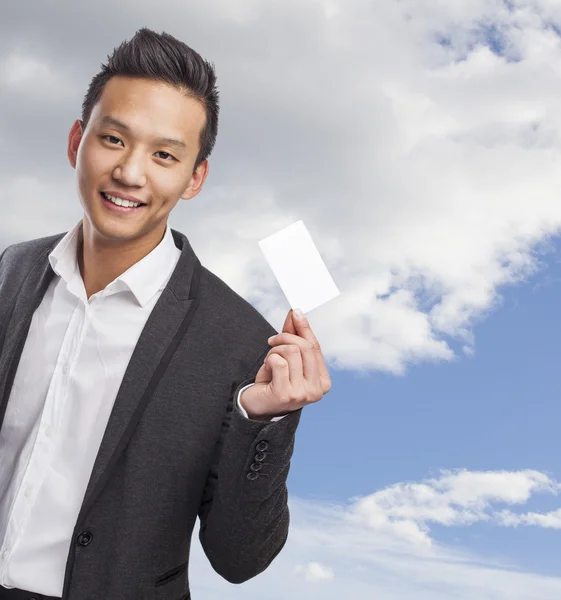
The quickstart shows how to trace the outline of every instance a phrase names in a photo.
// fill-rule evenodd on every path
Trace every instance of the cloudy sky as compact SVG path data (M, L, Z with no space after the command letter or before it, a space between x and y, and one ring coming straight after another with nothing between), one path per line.
M558 600L560 596L561 475L559 385L561 273L559 232L561 217L561 3L553 0L211 0L196 3L99 0L95 3L25 1L0 7L0 250L12 243L69 231L82 217L74 173L66 156L67 138L90 80L115 47L144 26L179 37L216 65L222 102L220 131L205 189L194 200L177 204L169 224L187 235L203 264L254 305L279 331L289 306L257 245L261 239L300 219L307 227L342 294L308 314L332 373L333 389L320 403L304 410L289 480L292 527L286 547L266 573L238 587L215 575L195 540L190 575L194 598L261 600L308 599L402 600Z

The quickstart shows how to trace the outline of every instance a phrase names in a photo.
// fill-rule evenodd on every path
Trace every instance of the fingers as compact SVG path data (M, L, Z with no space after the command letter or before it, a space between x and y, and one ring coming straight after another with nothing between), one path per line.
M282 332L272 337L269 342L271 346L278 346L282 344L287 344L296 345L300 348L303 364L303 374L305 381L323 394L329 392L331 388L331 380L320 345L306 317L299 317L291 310L287 316ZM313 353L313 360L310 355L310 349Z
M298 323L298 334L307 341L312 344L317 361L317 365L322 382L330 382L330 377L319 342L312 330L308 320L304 319Z
M302 358L303 366L303 377L308 380L313 381L320 375L320 372L317 357L317 353L314 347L304 339L295 335L282 333L272 337L269 343L275 347L285 344L298 346Z
M266 360L271 366L273 373L273 384L278 393L279 397L287 399L295 395L300 396L305 394L306 386L302 356L298 347L294 345L282 345L272 348L267 355ZM270 358L272 354L277 355L271 360ZM279 360L279 357L284 360Z

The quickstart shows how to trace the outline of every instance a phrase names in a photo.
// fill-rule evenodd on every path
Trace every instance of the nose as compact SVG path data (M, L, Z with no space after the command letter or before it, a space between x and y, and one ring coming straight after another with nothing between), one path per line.
M114 179L121 182L125 185L132 187L141 187L145 185L146 181L145 170L143 161L139 155L134 153L130 153L123 157L119 165L115 167L113 174Z

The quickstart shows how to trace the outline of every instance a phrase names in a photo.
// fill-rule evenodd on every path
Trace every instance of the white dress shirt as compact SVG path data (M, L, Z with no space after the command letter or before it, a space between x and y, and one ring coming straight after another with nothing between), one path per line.
M0 434L0 585L9 588L19 588L51 596L62 596L64 576L72 535L98 451L123 377L137 342L149 316L171 276L182 252L175 245L169 225L161 242L154 250L101 290L88 299L77 261L78 243L82 221L67 233L49 255L50 264L56 273L41 303L34 314L13 385ZM242 414L248 417L237 397L237 405Z

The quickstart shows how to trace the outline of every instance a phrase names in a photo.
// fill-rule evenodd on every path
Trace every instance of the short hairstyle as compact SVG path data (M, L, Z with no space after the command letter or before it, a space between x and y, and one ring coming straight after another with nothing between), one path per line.
M130 41L121 43L108 58L107 66L103 62L101 71L92 78L82 104L82 113L83 129L87 127L94 106L100 99L105 85L113 76L124 76L147 79L169 84L181 92L200 101L206 112L206 122L200 134L199 143L200 147L194 169L210 155L214 146L218 130L219 102L219 94L216 84L216 76L213 64L206 61L194 50L166 32L159 34L145 27L137 31Z

